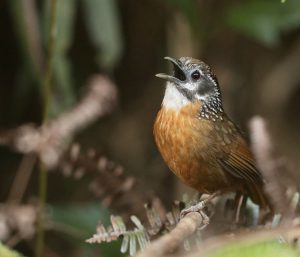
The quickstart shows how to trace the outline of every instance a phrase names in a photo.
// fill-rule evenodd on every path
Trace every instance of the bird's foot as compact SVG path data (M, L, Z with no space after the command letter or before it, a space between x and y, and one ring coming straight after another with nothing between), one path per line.
M180 218L182 218L186 215L191 212L201 212L199 213L203 214L202 210L205 208L206 204L212 200L215 197L219 194L219 192L215 192L207 198L192 206L183 209L180 214Z
M180 216L181 219L187 214L191 212L199 212L203 210L206 204L206 202L204 201L200 201L200 202L194 205L187 208L185 208L181 211Z

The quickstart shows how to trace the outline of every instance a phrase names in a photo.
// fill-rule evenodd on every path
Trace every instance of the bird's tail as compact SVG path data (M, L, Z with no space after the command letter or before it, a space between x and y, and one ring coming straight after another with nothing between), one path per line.
M264 209L268 209L269 208L272 212L273 210L273 208L271 203L268 197L264 191L263 190L263 185L259 184L259 185L252 184L247 187L248 191L248 193L252 201L257 204L262 208Z

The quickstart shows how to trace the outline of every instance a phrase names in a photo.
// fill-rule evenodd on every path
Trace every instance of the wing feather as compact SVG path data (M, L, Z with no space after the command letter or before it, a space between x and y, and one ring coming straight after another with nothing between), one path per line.
M225 146L221 148L221 153L219 154L218 161L222 168L227 172L236 178L244 180L249 183L257 183L262 184L263 180L262 176L258 169L256 168L254 159L252 154L245 140L239 131L229 119L227 122L223 122L219 124L218 135L219 140L222 140L223 144L226 142Z

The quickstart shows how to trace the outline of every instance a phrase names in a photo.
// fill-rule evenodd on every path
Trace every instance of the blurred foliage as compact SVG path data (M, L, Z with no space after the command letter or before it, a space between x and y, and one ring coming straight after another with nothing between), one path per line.
M57 32L54 49L53 58L53 63L54 75L56 86L54 89L55 93L53 99L50 109L51 114L56 114L70 106L75 103L74 88L74 81L72 80L72 76L71 63L68 56L69 51L72 43L73 37L75 14L76 0L65 0L63 1L57 1L57 16L56 20L57 28ZM43 39L45 47L48 47L47 44L49 40L47 37L49 35L50 11L50 0L44 1L44 11L41 23L43 26L42 32L43 34Z
M200 25L198 21L199 20L198 13L197 2L192 0L167 0L167 2L171 5L176 7L187 19L190 23L195 32L198 30Z
M84 38L81 40L91 41L95 48L96 54L95 61L98 67L110 72L115 68L122 54L123 46L123 41L118 12L115 0L85 0L81 1L71 0L58 1L57 8L57 35L55 43L53 67L54 73L54 85L52 95L52 101L50 109L50 116L54 116L71 106L75 101L75 97L76 81L73 80L72 60L70 58L70 49L74 43L73 38L76 11L82 5L84 12L83 11L89 38ZM41 79L43 75L43 68L47 54L41 51L47 48L49 24L50 4L51 0L43 1L42 14L38 14L39 10L34 1L32 2L13 0L9 2L11 14L19 44L22 51L22 58L23 66L19 72L18 81L18 87L15 93L18 102L28 103L28 98L33 88L42 96L41 83ZM36 22L37 30L33 30L32 24ZM23 112L21 110L14 108L15 113Z
M83 204L54 205L50 206L49 207L50 220L58 224L64 224L65 228L66 228L66 232L71 232L69 233L81 239L79 240L84 240L92 234L93 234L95 229L95 225L100 219L104 223L109 223L109 215L106 209L101 207L99 203L85 203Z
M26 106L28 103L30 95L34 89L34 85L41 85L41 67L38 59L35 53L38 50L33 48L32 43L31 36L29 32L32 32L33 27L29 31L27 27L26 17L26 13L22 1L16 0L8 1L11 15L12 22L14 26L14 32L16 36L19 49L22 58L21 63L21 67L19 71L16 80L16 89L14 92L14 97L12 100L12 106L14 106L13 113L11 114L19 115L23 114L20 108L24 105ZM41 93L41 87L36 89Z
M246 1L233 6L229 8L226 20L230 26L245 35L252 38L265 45L271 47L273 47L279 44L282 33L296 29L300 27L300 0L289 0L282 4L280 1L268 0L263 1L257 0L251 1Z
M84 8L86 24L89 31L90 38L93 44L97 49L97 54L96 58L99 65L109 71L113 69L118 62L122 53L123 47L123 42L121 32L118 10L116 6L116 0L82 0L81 2Z
M94 60L99 67L109 72L113 71L122 56L124 45L119 13L116 0L85 0L79 1L71 0L58 1L57 24L57 39L55 43L54 60L54 87L51 107L50 109L52 116L70 107L76 101L76 82L73 78L73 69L70 57L70 51L74 41L75 18L78 13L78 8L82 7L85 24L89 38L81 39L90 41L95 48L96 54ZM42 14L38 13L39 9L33 1L32 5L21 1L13 0L9 2L11 14L21 51L23 64L18 77L18 87L15 92L17 102L28 103L28 98L33 89L40 93L43 68L40 62L44 63L46 53L42 51L46 46L49 23L49 6L50 0L43 1ZM279 1L269 0L263 1L254 0L229 5L225 19L228 25L243 34L254 39L267 46L275 46L279 44L282 33L300 27L300 0L290 0L283 3ZM200 11L196 2L192 0L167 0L168 4L178 9L188 20L194 32L195 41L200 34L202 24L199 20ZM37 32L31 29L27 20L37 18ZM22 112L18 108L19 104L13 104L15 113ZM28 18L28 8L32 9L33 13ZM40 39L44 44L35 46L40 43Z
M17 252L10 249L4 245L1 244L1 241L0 243L0 256L3 257L24 257L24 256Z
M262 257L260 256L267 257L295 257L299 256L299 251L286 244L282 243L272 242L263 242L265 243L261 243L252 245L245 245L237 244L228 246L223 249L220 250L216 253L209 256L214 257L240 257L242 252L242 257Z
M95 225L100 221L104 224L109 224L109 214L106 208L101 207L100 203L86 203L81 204L49 205L48 208L50 224L52 224L53 229L63 233L66 240L77 245L85 254L82 256L90 256L95 249L95 248L100 249L101 253L105 256L123 256L118 249L120 248L120 242L116 242L108 244L104 244L100 246L91 245L86 243L85 240L93 234L95 230Z

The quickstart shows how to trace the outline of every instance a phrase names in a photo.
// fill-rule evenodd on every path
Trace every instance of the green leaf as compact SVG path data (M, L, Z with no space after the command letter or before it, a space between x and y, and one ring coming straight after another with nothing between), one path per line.
M300 0L290 0L283 4L279 1L269 0L261 1L257 0L251 1L246 1L230 8L226 16L226 22L233 28L245 35L252 38L269 47L274 47L280 43L280 37L281 33L290 31L300 27Z
M136 245L136 235L132 234L129 235L130 240L129 245L129 252L130 256L134 256L136 253L137 248Z
M138 235L137 233L137 238L139 246L141 250L144 250L148 244L148 242L146 238L145 233L139 233Z
M295 257L300 256L300 252L294 248L286 244L283 244L275 242L262 242L264 243L260 243L252 245L246 245L236 244L228 246L216 252L216 253L208 256L213 257L241 257L239 256L248 257L262 257L260 256L267 257Z
M62 1L57 1L57 13L56 18L57 32L53 56L54 85L52 101L50 110L52 117L71 106L75 102L74 83L71 73L71 65L70 61L68 57L69 51L72 43L73 37L76 0L66 0ZM49 32L48 34L50 19L50 0L46 0L44 7L43 25L44 39L44 44L47 45Z
M83 8L84 6L85 15L84 17L86 21L87 27L91 41L97 49L97 61L99 65L109 70L113 69L118 62L121 56L123 48L123 43L120 26L119 15L116 4L116 0L82 0Z
M140 220L134 215L133 214L130 218L131 220L139 230L144 230L145 229Z
M99 203L92 203L88 204L65 205L61 206L57 205L49 206L49 213L51 214L50 218L54 223L58 225L58 229L62 224L61 228L66 232L77 237L82 241L95 231L95 227L99 220L103 223L109 224L109 216L106 209L100 207Z
M128 251L129 241L129 235L125 235L122 241L122 244L120 249L121 253L126 253Z
M10 249L4 245L0 243L0 256L3 257L25 257L19 253L15 251Z
M13 26L14 33L16 36L22 60L21 61L21 68L18 72L16 79L16 90L14 90L14 96L11 101L11 106L12 113L9 115L22 115L24 110L22 107L29 105L29 97L33 90L38 90L41 94L41 90L40 88L42 71L41 66L41 49L38 22L36 19L36 10L35 1L26 1L12 0L7 2L9 8Z
M76 204L54 205L48 206L48 210L50 223L52 222L54 231L63 232L62 234L70 242L74 244L85 252L90 253L89 256L92 256L92 252L96 249L100 249L101 253L104 257L113 256L117 257L122 255L119 250L120 248L120 242L112 242L108 244L94 245L89 244L85 243L85 239L89 237L92 233L93 234L99 221L107 226L109 223L109 214L106 208L101 207L100 203L85 203L83 204Z
M36 20L32 20L32 24L28 24L27 20L37 18L27 9L32 8L32 11L36 11L34 2L32 5L28 3L17 0L12 0L8 2L9 6L12 20L14 27L15 32L18 40L17 41L20 45L21 52L23 56L23 60L26 71L30 73L31 79L33 79L39 83L40 81L41 70L40 63L41 60L39 58L41 53L38 51L41 49L37 49L35 44L39 44L39 35L35 35L40 31L35 31L36 27L32 27Z

